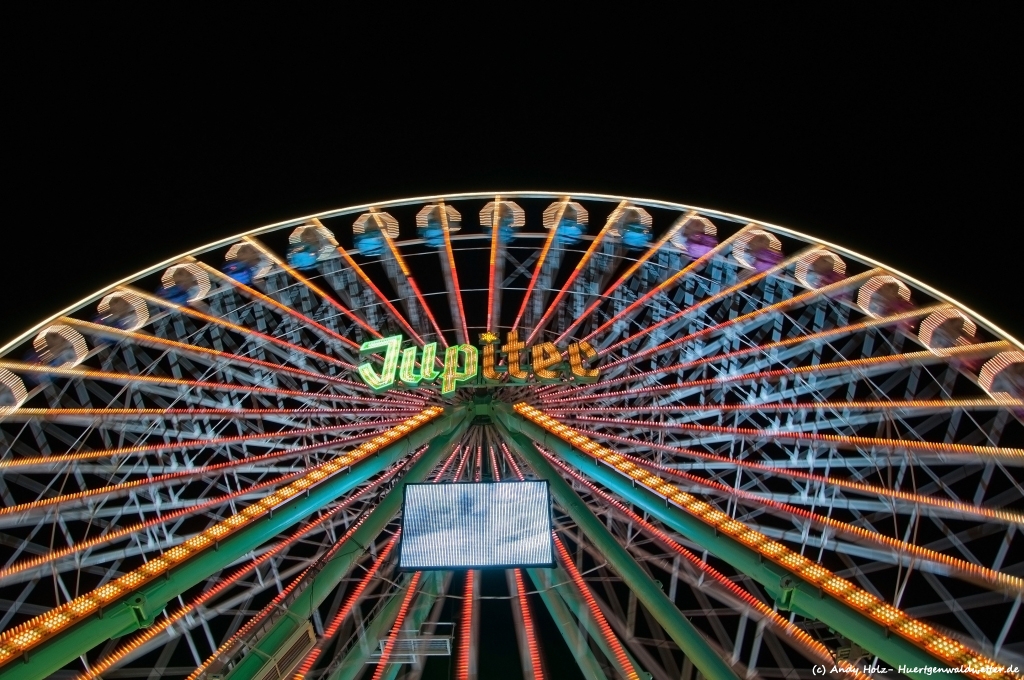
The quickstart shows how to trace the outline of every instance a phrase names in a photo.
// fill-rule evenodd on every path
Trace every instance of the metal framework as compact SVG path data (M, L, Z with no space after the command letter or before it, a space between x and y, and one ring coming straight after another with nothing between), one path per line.
M1024 345L933 288L856 253L784 228L706 209L642 199L557 192L502 192L425 197L343 209L263 227L182 255L98 292L0 347L0 678L458 678L545 677L682 679L811 678L822 667L842 675L927 677L941 667L984 678L1021 677L1024 573L1019 536L1024 520ZM402 485L425 480L456 483L548 479L554 499L556 569L399 573L395 564ZM398 382L374 391L356 369L363 363L387 373L389 357L359 352L363 343L400 334L411 359ZM487 348L480 373L446 394L427 380L468 344ZM515 633L497 643L480 631L498 618ZM513 649L518 669L499 660L496 644ZM415 363L436 342L436 362Z

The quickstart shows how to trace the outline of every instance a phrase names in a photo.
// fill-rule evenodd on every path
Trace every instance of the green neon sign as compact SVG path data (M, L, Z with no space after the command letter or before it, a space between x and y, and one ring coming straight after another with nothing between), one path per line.
M379 392L400 387L413 388L439 383L441 395L451 395L460 385L472 381L476 384L495 385L509 383L542 382L560 382L564 377L579 382L590 382L597 379L598 370L585 363L597 357L597 352L586 342L574 343L568 346L568 366L562 358L562 352L552 343L542 343L529 348L519 340L517 331L507 334L506 344L500 344L497 334L485 333L480 336L483 357L481 374L480 349L470 344L453 345L445 349L443 361L439 361L437 343L429 343L420 348L413 346L402 349L403 338L399 335L371 340L362 344L359 355L381 354L384 362L378 366L370 362L361 363L356 370L367 385Z

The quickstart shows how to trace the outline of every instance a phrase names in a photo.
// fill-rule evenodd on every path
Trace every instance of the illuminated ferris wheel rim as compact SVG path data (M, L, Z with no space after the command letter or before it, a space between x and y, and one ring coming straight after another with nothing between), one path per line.
M506 198L549 199L569 196L578 200L602 202L626 201L633 205L682 212L693 211L704 217L712 217L740 224L748 224L820 246L870 267L880 268L933 297L956 308L990 333L1024 352L1024 343L970 308L931 286L888 265L844 247L789 228L727 212L667 201L582 192L525 190L521 191L489 191L421 196L369 203L329 210L262 226L203 245L153 265L113 283L54 314L0 347L0 357L4 356L58 320L97 300L121 287L180 263L186 258L193 257L233 244L243 238L307 224L313 219L328 219L360 214L373 209L383 209L433 203L472 200L489 200L499 195ZM407 245L422 242L420 238L396 241L396 245ZM359 250L352 248L345 252L356 254ZM480 237L475 235L466 235L471 238Z

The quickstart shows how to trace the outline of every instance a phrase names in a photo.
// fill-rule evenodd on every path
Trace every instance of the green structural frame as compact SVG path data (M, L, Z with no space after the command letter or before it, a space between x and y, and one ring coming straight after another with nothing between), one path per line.
M217 546L206 549L170 572L166 578L145 585L121 601L112 603L101 612L88 616L69 629L44 642L26 658L12 660L0 668L0 680L34 680L49 676L93 647L151 624L156 616L171 600L234 562L280 533L400 460L427 442L432 442L430 447L402 479L409 482L416 473L424 477L434 465L426 465L440 458L441 447L433 445L440 440L449 441L464 427L466 413L461 409L457 409L423 425L402 438L349 468L341 470L310 489L308 495L301 495L221 541ZM401 493L388 495L376 510L387 504L394 509L383 523L366 521L364 525L380 526L375 533L362 532L362 539L375 537L397 510Z
M400 511L403 485L424 480L472 423L491 422L538 476L548 481L554 497L691 662L709 680L738 680L736 670L708 645L704 637L681 612L534 446L535 442L556 453L581 472L761 584L782 608L822 622L889 664L923 667L942 666L937 658L776 565L762 560L755 551L710 527L688 513L514 412L510 405L477 397L428 422L378 453L330 476L313 488L177 567L165 578L147 585L40 645L32 654L0 667L0 680L28 680L47 677L97 645L149 625L168 602L366 481L427 443L427 449L376 507L366 515L348 540L359 549L339 551L312 576L302 597L292 599L287 611L228 672L230 680L252 679L350 572L369 546ZM529 569L528 573L585 677L591 680L604 677L601 665L572 614L609 661L615 661L581 600L560 569ZM418 628L443 590L442 571L423 579L409 623ZM374 647L358 643L328 671L329 680L351 679L363 669ZM408 578L364 631L367 639L375 641L387 635L408 583ZM386 677L393 677L400 665L393 664ZM633 657L628 660L642 674ZM924 674L910 676L928 680Z
M678 533L702 547L761 584L783 609L796 612L805 617L821 621L892 666L943 667L943 663L926 651L886 629L827 593L821 591L776 565L762 560L755 551L712 528L661 497L639 486L634 486L632 481L519 415L503 403L493 406L494 417L516 441L534 441L559 455L583 473L634 505L641 508ZM537 452L533 450L531 459L547 463ZM922 673L909 676L926 680L931 676ZM696 657L690 657L699 669Z

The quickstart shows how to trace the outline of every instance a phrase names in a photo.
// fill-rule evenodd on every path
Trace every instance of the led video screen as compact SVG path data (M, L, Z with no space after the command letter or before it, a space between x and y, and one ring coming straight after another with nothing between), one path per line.
M399 568L409 570L532 567L551 567L554 563L550 498L547 481L531 482L426 484L412 484L405 486L399 560Z

